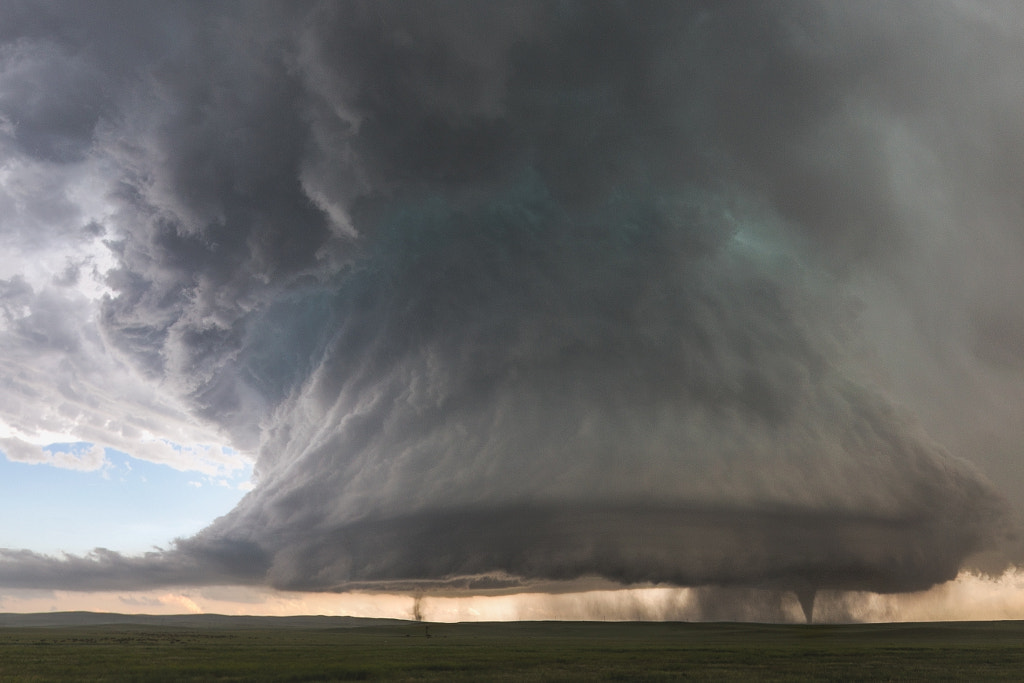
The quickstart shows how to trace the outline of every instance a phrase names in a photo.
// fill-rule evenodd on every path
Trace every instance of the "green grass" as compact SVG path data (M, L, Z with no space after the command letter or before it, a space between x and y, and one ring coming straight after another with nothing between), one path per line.
M419 624L314 629L206 628L128 625L28 628L0 627L0 681L337 681L360 680L518 681L808 680L881 681L959 680L1019 680L1024 670L1024 622L825 626L659 623L547 623L431 624L429 639Z

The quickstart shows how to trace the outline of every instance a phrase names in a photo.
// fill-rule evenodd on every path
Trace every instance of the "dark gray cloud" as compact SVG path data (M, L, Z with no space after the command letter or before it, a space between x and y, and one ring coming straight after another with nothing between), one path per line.
M452 3L419 4L181 5L135 16L126 56L53 28L25 28L7 44L20 55L86 55L69 78L91 94L45 90L30 128L10 128L18 153L58 165L102 158L113 208L103 232L117 265L107 273L99 326L108 347L257 456L258 485L235 510L167 552L131 559L112 553L58 560L5 550L0 583L28 587L252 582L314 591L363 586L515 585L598 576L614 581L887 591L918 590L953 577L972 555L1007 542L1011 524L1004 496L970 463L929 438L912 414L920 409L930 427L968 404L937 410L917 379L939 369L946 389L970 374L969 391L995 399L1020 393L1018 278L1009 259L985 270L990 256L1023 251L1012 190L1023 171L1012 152L991 156L1006 131L1023 132L1014 110L1024 91L1007 87L1024 46L971 4L664 3ZM23 26L68 26L67 11L20 13ZM975 282L952 299L930 286L947 278ZM987 363L1015 373L1003 386L972 370ZM957 260L965 224L987 237ZM1013 460L1003 453L975 461L991 473ZM83 31L96 39L109 33L95 18ZM928 325L957 332L935 344ZM0 99L6 122L23 115ZM1008 442L1014 426L993 427ZM43 58L32 72L47 80Z

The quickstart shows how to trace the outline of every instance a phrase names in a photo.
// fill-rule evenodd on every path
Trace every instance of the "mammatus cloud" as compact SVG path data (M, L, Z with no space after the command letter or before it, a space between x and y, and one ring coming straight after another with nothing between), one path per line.
M231 583L314 591L375 587L477 591L598 577L625 584L720 585L755 590L913 592L954 578L972 555L1006 546L1014 513L1003 500L1023 481L998 490L977 469L1000 472L1006 461L962 447L950 455L912 415L919 405L930 424L980 405L1020 399L1019 318L1017 260L988 262L993 253L1022 253L1014 182L1024 171L1012 154L991 155L1006 130L1019 132L1021 42L1003 19L964 3L826 6L804 3L404 4L352 3L188 7L127 16L132 40L94 18L83 33L59 30L78 19L60 11L12 10L5 46L9 93L48 76L54 60L74 59L81 89L38 99L32 126L24 129L13 95L3 111L5 143L19 163L53 165L69 175L60 192L88 177L105 188L103 209L72 208L46 225L86 224L107 252L85 337L69 331L53 362L126 367L141 398L109 404L150 406L150 434L187 444L159 429L192 421L255 456L259 483L235 510L171 549L131 559L109 551L55 560L26 551L2 550L0 584L102 590ZM2 290L10 339L62 339L57 321L41 314L72 296L13 276ZM935 370L937 388L965 387L944 409L916 383ZM1009 443L1020 427L998 421L985 433L991 442ZM66 242L69 232L52 229L38 252ZM160 411L158 394L188 413ZM947 297L947 279L972 285Z

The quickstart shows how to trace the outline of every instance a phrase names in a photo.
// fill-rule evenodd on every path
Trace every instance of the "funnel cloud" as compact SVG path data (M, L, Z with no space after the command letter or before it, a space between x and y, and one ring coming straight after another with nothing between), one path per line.
M232 511L167 549L130 557L108 550L57 559L26 550L0 550L0 584L24 588L137 589L167 585L252 584L299 591L388 590L427 592L498 592L600 579L620 584L738 587L794 594L809 622L817 590L910 592L948 581L978 556L1017 560L1014 458L1014 413L1024 382L1020 207L1024 37L1007 32L1021 9L996 3L616 2L325 3L10 5L0 12L2 145L19 160L91 175L110 209L84 236L109 254L89 343L180 404L184 413L254 459L257 484ZM22 346L56 317L15 317L17 305L43 311L45 294L15 280L0 282L0 297ZM38 240L72 239L56 231Z

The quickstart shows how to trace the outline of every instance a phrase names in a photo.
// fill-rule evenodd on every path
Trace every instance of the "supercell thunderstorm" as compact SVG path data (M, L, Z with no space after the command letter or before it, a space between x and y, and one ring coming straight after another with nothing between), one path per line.
M961 178L947 159L983 166L985 141L947 137L971 113L956 79L972 85L997 59L1002 42L965 57L956 51L993 27L954 4L671 3L359 3L160 6L124 16L134 38L103 47L99 20L71 33L73 5L40 17L16 5L3 38L9 64L41 51L78 64L81 93L73 102L53 93L19 116L14 98L2 99L9 153L59 166L98 160L111 213L102 233L114 260L96 316L104 347L255 458L258 484L233 511L168 550L131 558L111 551L59 560L20 550L0 550L0 584L95 589L214 583L256 584L296 590L490 590L600 577L614 582L890 592L920 590L953 578L971 556L1004 542L1013 513L977 467L940 446L873 369L861 315L874 293L863 282L908 282L935 207L914 204L929 183L949 189ZM1006 333L987 332L1019 314L996 301L979 322L979 348L1021 366ZM970 183L961 193L978 208L1004 191ZM1009 225L1022 209L1001 204L995 217ZM1024 178L1024 165L1004 160L1004 178Z

